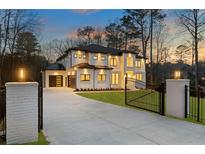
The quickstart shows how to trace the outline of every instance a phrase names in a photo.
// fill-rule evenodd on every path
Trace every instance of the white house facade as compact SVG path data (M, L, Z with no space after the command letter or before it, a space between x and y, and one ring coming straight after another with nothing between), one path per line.
M125 80L125 74L127 74L128 78L134 79L144 84L138 84L139 87L135 87L138 85L137 84L133 85L135 88L145 88L146 79L145 64L146 60L144 57L140 56L135 52L119 50L112 48L104 47L99 45L91 44L91 45L73 48L69 49L66 54L62 56L57 59L57 63L52 66L47 68L44 72L44 87L48 88L51 87L69 87L81 90L82 89L123 89Z

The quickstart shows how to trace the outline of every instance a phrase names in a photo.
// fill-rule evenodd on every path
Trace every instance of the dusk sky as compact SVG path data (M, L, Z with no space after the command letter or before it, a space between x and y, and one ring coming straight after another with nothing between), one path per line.
M76 30L80 27L87 26L87 25L96 27L100 27L102 28L109 24L111 22L116 21L116 19L118 19L122 17L124 11L119 9L115 9L109 10L111 9L96 10L84 9L76 10L66 9L68 10L58 9L49 9L45 10L36 10L39 14L41 18L43 24L41 33L40 37L42 43L50 41L54 39L59 39L59 40L67 38L73 38L73 36L76 36ZM163 10L166 12L167 16L165 20L165 22L167 26L167 31L168 39L170 50L175 51L176 47L186 40L183 38L189 39L189 35L188 34L186 38L179 25L177 25L175 10ZM201 43L200 47L199 45L200 51L200 59L204 59L205 52L204 43L203 44Z
M87 25L104 27L106 25L110 22L114 21L116 18L120 18L123 14L123 10L119 10L115 9L117 10L37 10L42 19L43 23L43 28L41 37L45 40L60 39L67 37L74 31L78 28Z

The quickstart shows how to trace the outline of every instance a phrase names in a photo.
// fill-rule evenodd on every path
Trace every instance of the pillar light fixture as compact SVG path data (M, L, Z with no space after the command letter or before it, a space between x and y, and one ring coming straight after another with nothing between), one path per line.
M176 70L175 72L174 70L174 79L181 79L181 71L180 70Z
M25 72L24 68L19 68L18 74L19 78L19 81L24 81L25 79Z

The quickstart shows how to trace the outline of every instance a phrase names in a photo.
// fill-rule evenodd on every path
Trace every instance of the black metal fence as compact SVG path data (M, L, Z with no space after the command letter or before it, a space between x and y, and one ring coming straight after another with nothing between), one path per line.
M142 83L134 79L129 79L126 75L125 80L125 104L131 106L146 110L161 114L162 115L164 115L165 94L165 89L164 84L158 85L147 85L147 86L143 88L142 85ZM138 85L141 84L141 86Z
M6 88L3 86L0 87L0 143L1 141L1 140L5 140L6 138Z
M40 79L38 83L39 83L38 94L38 129L40 132L43 128L43 89L42 76L42 72L40 75Z
M190 87L186 85L185 86L185 118L188 118L189 120L196 121L201 123L205 123L205 97L204 99L205 94L205 90L201 87L200 86L196 87Z

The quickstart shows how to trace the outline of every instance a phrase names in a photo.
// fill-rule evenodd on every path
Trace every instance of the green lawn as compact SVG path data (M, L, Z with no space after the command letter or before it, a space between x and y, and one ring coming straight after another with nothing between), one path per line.
M144 96L136 101L132 101L128 104L131 104L141 108L146 108L147 110L151 110L157 112L159 112L159 94L158 92L154 92L151 90L139 90L135 91L129 91L127 95L128 99L131 100L135 99L137 97ZM125 96L124 92L90 92L88 93L76 93L79 95L84 97L93 99L108 103L116 105L118 105L126 107L131 107L127 105L125 105ZM190 111L191 115L187 117L189 118L185 119L192 122L196 122L197 110L196 98L194 97L190 97ZM201 120L200 122L205 125L205 99L201 99L200 104L200 118L204 119L203 121ZM152 104L148 103L144 103L147 102L151 102ZM133 107L131 108L135 108L135 109L137 108ZM195 115L193 116L195 117L191 116L192 115ZM166 106L166 101L165 104Z
M158 112L157 109L158 111L157 105L159 105L158 97L158 93L151 90L139 90L135 91L130 91L127 93L127 97L130 101L131 100L135 98L140 96L144 96L142 99L140 99L140 102L136 103L136 101L133 101L128 104L130 104L143 108L150 109L151 111L151 109L157 112ZM125 105L125 96L124 92L91 92L87 93L76 93L79 95L84 97L93 99L108 103L112 104L117 105L128 107L132 107L131 106ZM152 103L152 104L149 105L145 104L146 100L147 102L149 98L150 99ZM151 94L146 96L143 95L149 94L150 92ZM154 93L151 93L152 91Z
M108 103L122 106L126 106L124 102L124 92L93 92L95 93L89 92L91 93L76 93L79 95L84 97L93 99Z
M42 133L44 132L39 132L38 137L38 141L36 142L26 143L23 145L48 145L49 143L46 138L44 134Z

